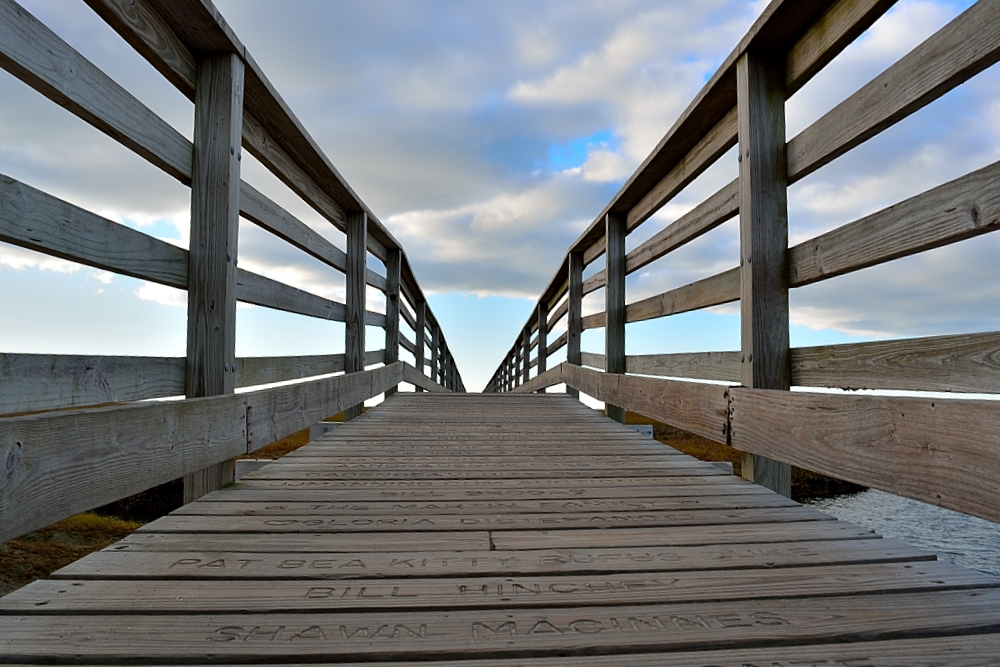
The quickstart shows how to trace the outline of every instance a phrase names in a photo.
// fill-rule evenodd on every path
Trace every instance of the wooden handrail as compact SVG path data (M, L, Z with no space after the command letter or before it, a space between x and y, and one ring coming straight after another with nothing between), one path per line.
M1000 521L996 502L979 503L979 490L998 486L1000 464L982 448L964 442L969 427L988 434L997 427L989 403L963 399L928 399L791 393L789 387L998 393L998 334L965 334L792 349L788 345L788 290L1000 230L1000 163L995 163L788 248L786 188L1000 61L1000 5L990 0L979 1L787 142L783 123L785 102L891 6L892 1L846 0L803 4L777 0L770 5L652 153L584 233L572 245L538 302L522 331L534 331L545 317L546 329L567 317L568 362L530 377L512 377L508 366L519 356L516 348L502 361L488 388L492 391L538 391L562 382L570 389L732 444L744 452L744 474L787 492L787 467L767 459L773 458ZM742 304L740 352L673 353L622 357L623 322L638 322L738 301ZM739 267L627 304L622 319L617 295L623 277L661 259L737 215L741 216ZM635 229L738 143L741 175L626 254L612 230L623 215L627 233ZM940 438L944 461L935 469L891 447L893 411L906 424L907 446L937 451L918 434L922 428ZM705 427L704 406L675 409L693 395L718 409L719 401L701 393L727 395L730 417L724 430ZM851 452L869 436L876 439L893 475L868 474L862 467L879 465ZM578 330L605 328L606 354L587 353L573 346ZM580 317L582 297L605 288L606 310ZM965 491L957 469L976 469L979 476ZM606 265L582 280L583 268L603 255ZM699 383L641 377L648 375L698 379ZM907 477L909 469L919 469L922 480Z

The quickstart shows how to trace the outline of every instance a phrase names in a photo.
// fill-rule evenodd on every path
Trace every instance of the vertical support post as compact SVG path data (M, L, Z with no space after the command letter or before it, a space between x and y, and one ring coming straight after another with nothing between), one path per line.
M432 326L431 339L431 348L430 379L440 384L444 384L441 382L440 363L439 359L440 349L440 325L436 323Z
M415 365L418 371L423 375L425 371L426 321L426 301L420 300L415 305L416 315L415 348L416 346L415 361ZM422 388L417 387L415 390L422 393Z
M531 337L531 329L529 324L523 329L522 336L522 347L523 351L522 368L523 375L522 384L528 382L530 378Z
M367 215L365 211L347 213L347 251L345 345L345 374L355 373L364 371L365 361L366 339L365 335L367 240ZM363 414L363 403L346 408L344 412L345 421L353 419Z
M537 356L538 360L537 369L537 374L540 375L547 371L547 332L548 304L544 299L537 305L538 331ZM536 393L546 393L546 389L542 388Z
M737 62L740 167L741 331L742 378L744 387L789 390L790 376L787 246L788 242L784 67L748 52ZM743 452L742 477L790 497L790 465Z
M194 148L188 276L188 306L185 396L193 398L233 393L235 384L236 282L238 249L240 172L245 65L235 53L204 56L198 63L195 99ZM228 460L185 476L183 480L183 501L187 503L234 481L235 460Z
M388 365L397 362L399 358L400 306L400 291L402 252L400 248L388 248L386 263L386 318L384 363ZM397 388L393 387L384 392L387 398L391 396L397 392Z
M606 282L605 293L606 299L605 356L606 360L605 369L606 373L621 374L626 373L625 344L625 253L626 219L624 214L608 213L606 217ZM622 407L606 404L607 417L621 423L625 423L625 412Z
M581 351L582 321L583 273L584 261L582 252L570 251L568 258L568 282L567 347L567 363L579 366L582 362ZM567 386L567 394L579 399L579 390Z

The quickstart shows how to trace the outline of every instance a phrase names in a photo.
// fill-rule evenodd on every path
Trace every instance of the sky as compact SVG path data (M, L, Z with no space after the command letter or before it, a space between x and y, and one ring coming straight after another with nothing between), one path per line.
M765 3L730 0L515 0L493 3L441 0L336 1L216 0L218 7L283 97L346 179L403 245L471 390L483 388L575 238L586 228L666 132L765 7ZM993 68L789 189L790 243L795 244L1000 159L1000 70ZM0 350L7 352L183 356L185 341L184 293L0 244ZM793 346L940 334L999 330L1000 240L990 235L791 292ZM0 173L164 240L186 247L190 190L6 73L0 71ZM787 103L788 137L792 137L968 7L968 0L903 0ZM191 137L194 108L79 0L23 0L23 6L182 133ZM238 312L237 355L250 356L336 353L343 351L343 325L242 305ZM628 354L739 349L737 305L627 326ZM634 301L734 267L739 259L735 220L629 277L626 300ZM239 236L240 266L323 296L343 300L343 276L244 221ZM628 238L632 249L736 176L738 164L732 151ZM342 247L344 238L245 152L243 178ZM584 350L602 352L603 333L599 330L584 335ZM602 310L603 291L588 296L584 313ZM380 347L381 330L369 329L369 349Z

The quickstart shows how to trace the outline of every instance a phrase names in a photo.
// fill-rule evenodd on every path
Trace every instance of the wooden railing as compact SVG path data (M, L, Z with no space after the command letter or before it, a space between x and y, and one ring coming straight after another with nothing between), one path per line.
M627 408L742 450L744 476L788 495L791 464L1000 522L1000 402L968 398L932 398L789 391L791 387L990 393L1000 393L1000 333L985 333L789 349L788 291L795 288L978 236L1000 228L1000 162L788 248L787 187L843 155L997 62L1000 57L1000 1L981 0L796 136L785 141L785 102L890 8L892 0L774 0L660 143L569 251L516 340L487 386L487 391L537 391L560 383L606 402L610 416L620 420ZM625 324L740 301L741 351L626 356ZM624 278L739 215L740 263L729 270L649 298L626 303ZM739 177L628 253L625 238L733 147L738 145ZM586 354L579 345L583 329L605 328L605 355ZM581 299L604 287L605 311L582 316ZM548 357L566 346L566 362L549 370ZM604 269L583 280L584 269L604 255ZM548 334L565 319L566 333L551 342Z
M0 416L0 431L0 541L183 476L187 501L232 480L234 457L251 452L343 410L347 419L359 415L365 401L407 382L421 391L465 391L443 333L399 244L349 186L311 138L209 0L86 0L90 6L195 105L194 140L184 137L15 2L0 0L0 67L191 188L191 242L187 251L106 219L5 176L0 176L0 241L86 265L188 291L187 357L159 358L0 354ZM346 324L345 353L309 357L235 358L236 301ZM346 276L346 303L339 303L238 268L238 229L241 216ZM242 150L247 150L329 223L347 235L344 251L241 179ZM386 313L371 312L366 301L368 286L386 294ZM367 350L366 325L385 329L384 349ZM235 389L343 373L338 375L235 394ZM414 355L415 365L399 361L400 345ZM368 268L369 255L383 262L385 273ZM401 321L415 333L412 342L400 331ZM138 402L165 397L185 397L175 401Z

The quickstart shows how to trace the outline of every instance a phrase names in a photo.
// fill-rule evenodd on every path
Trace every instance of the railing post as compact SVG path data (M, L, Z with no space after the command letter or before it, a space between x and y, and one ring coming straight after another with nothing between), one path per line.
M538 376L547 371L547 332L548 304L544 299L537 305L538 331L537 344L538 348L537 359L538 357L537 371ZM536 393L546 393L546 389L542 388Z
M349 374L364 371L366 343L365 335L367 240L367 213L362 211L348 213L347 218L346 318L345 325L345 373ZM363 415L363 403L345 408L344 415L345 420L350 420Z
M400 248L387 248L386 271L386 310L385 351L384 362L387 366L399 360L400 304L400 291L402 252ZM396 393L398 388L393 387L385 392L386 398Z
M426 321L426 301L420 299L415 306L416 327L415 336L415 365L417 370L423 375L425 371ZM418 387L414 389L418 392L424 392L422 388Z
M752 53L747 53L737 62L740 168L741 330L742 380L744 386L752 388L790 390L790 377L787 245L788 241L786 141L785 136L785 78L783 66L763 59ZM744 478L790 497L790 465L744 452L742 456L742 474Z
M581 351L582 321L583 276L583 252L571 251L568 257L568 302L567 325L567 363L579 366L582 362ZM567 386L567 394L579 399L579 390Z
M525 326L522 333L522 347L523 351L522 368L523 373L522 384L528 382L530 378L531 334L530 326Z
M235 53L204 56L198 63L195 102L194 147L188 273L188 306L185 393L188 399L233 393L235 385L236 300L239 216L240 174L244 80L244 63ZM235 461L231 459L183 477L183 501L187 503L234 481Z
M440 330L440 325L436 323L432 326L431 347L430 379L440 384L442 379L439 366Z
M608 213L606 217L606 281L605 294L606 298L605 355L606 360L605 369L606 373L622 374L626 373L625 354L625 255L626 215L617 213ZM608 417L621 423L625 423L625 410L621 407L607 404L606 409Z

